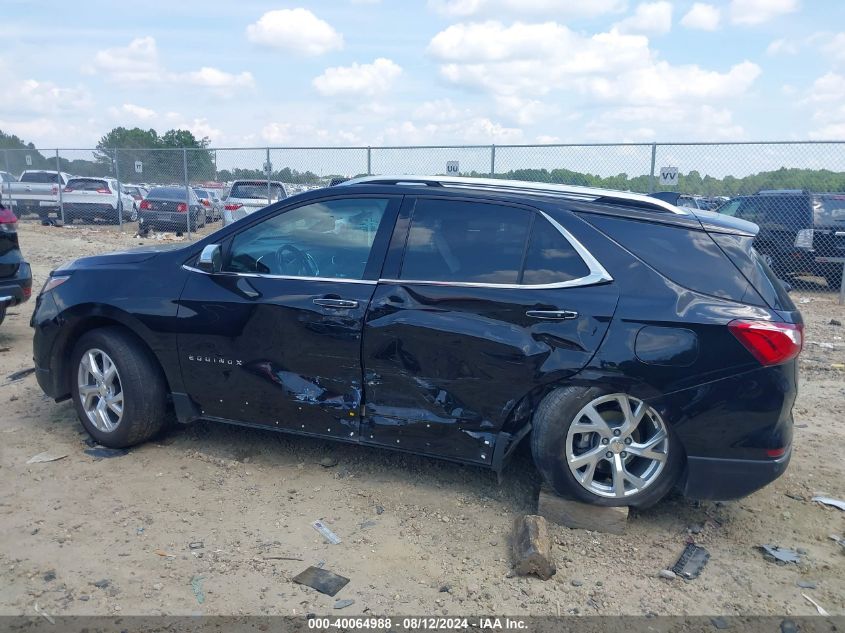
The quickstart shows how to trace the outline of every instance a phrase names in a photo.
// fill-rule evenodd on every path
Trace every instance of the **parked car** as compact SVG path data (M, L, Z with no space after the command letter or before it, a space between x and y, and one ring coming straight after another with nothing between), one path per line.
M224 202L223 225L227 225L273 203L287 198L288 194L283 183L276 181L258 180L235 180Z
M222 218L222 202L218 196L216 191L209 189L204 189L192 188L199 199L201 204L205 207L205 223L212 223L217 221Z
M128 195L132 197L135 202L139 205L142 200L146 197L149 191L147 188L141 185L128 184L124 185L121 185L124 192Z
M31 295L32 281L31 267L23 258L20 250L17 229L17 218L13 212L3 204L2 196L0 196L0 324L4 321L8 307L28 301Z
M135 222L138 218L138 206L133 197L120 187L117 181L111 178L75 177L70 179L63 190L62 203L65 224L71 224L78 219L88 222L100 221L117 224L121 219L125 222Z
M678 206L702 210L713 210L723 204L724 200L719 197L708 197L697 195L692 195L669 191L662 191L649 194L652 197L657 198Z
M812 193L800 190L764 190L755 195L736 197L717 209L719 213L756 223L761 228L754 242L755 248L765 257L777 275L785 279L793 275L806 274L823 277L830 289L839 289L842 281L843 264L834 260L845 258L845 193Z
M402 176L361 178L278 202L194 243L166 250L161 247L78 259L54 271L32 317L38 383L50 398L72 400L84 428L102 445L124 448L152 437L163 423L169 401L181 423L205 418L429 455L500 470L521 440L528 437L538 471L557 492L600 505L649 506L678 484L689 497L727 499L749 494L782 474L790 460L797 363L802 344L802 317L780 283L751 248L756 225L710 212L685 210L647 196L606 190L502 180Z
M11 182L3 187L1 194L18 217L30 213L37 213L43 222L48 221L50 212L58 213L60 209L60 196L59 189L64 187L71 177L68 173L46 170L25 170L21 175L18 182Z
M180 231L190 230L195 231L199 227L205 226L205 209L193 189L182 186L172 186L168 187L156 187L152 189L141 203L139 209L139 218L142 228L150 228L158 230L165 229Z

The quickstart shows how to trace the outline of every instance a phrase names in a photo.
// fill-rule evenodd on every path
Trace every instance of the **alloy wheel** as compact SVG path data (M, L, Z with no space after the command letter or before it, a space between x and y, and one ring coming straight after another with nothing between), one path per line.
M596 398L581 409L568 430L565 448L565 457L571 473L581 486L593 494L608 498L624 498L641 492L657 481L667 462L669 446L669 435L665 424L657 412L643 401L621 393Z
M123 415L124 396L119 373L115 364L105 352L99 349L90 349L83 354L79 364L78 373L78 392L82 407L91 424L99 431L107 433L114 431L119 425Z

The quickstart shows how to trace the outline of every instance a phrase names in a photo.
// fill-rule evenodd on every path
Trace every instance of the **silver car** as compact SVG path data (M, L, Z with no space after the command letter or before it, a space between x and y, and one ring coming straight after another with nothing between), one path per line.
M283 183L279 181L255 180L237 180L232 185L228 195L224 200L223 225L227 225L277 201L287 198L288 194Z

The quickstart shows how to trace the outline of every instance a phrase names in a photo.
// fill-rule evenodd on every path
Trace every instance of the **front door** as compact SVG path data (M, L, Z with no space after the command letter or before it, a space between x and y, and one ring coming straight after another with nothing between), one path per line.
M381 197L334 197L287 208L270 217L248 224L223 245L223 272L214 275L193 271L183 292L179 307L180 331L178 342L183 376L187 390L205 416L337 437L357 437L362 391L360 350L363 322L376 282L401 198Z

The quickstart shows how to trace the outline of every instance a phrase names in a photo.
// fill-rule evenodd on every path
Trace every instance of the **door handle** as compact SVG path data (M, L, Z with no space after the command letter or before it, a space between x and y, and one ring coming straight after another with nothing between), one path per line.
M349 309L358 307L358 301L354 300L337 299L327 298L313 298L313 303L322 307L338 309Z
M570 320L578 318L578 314L576 311L566 310L527 310L526 316L539 319L550 320Z

